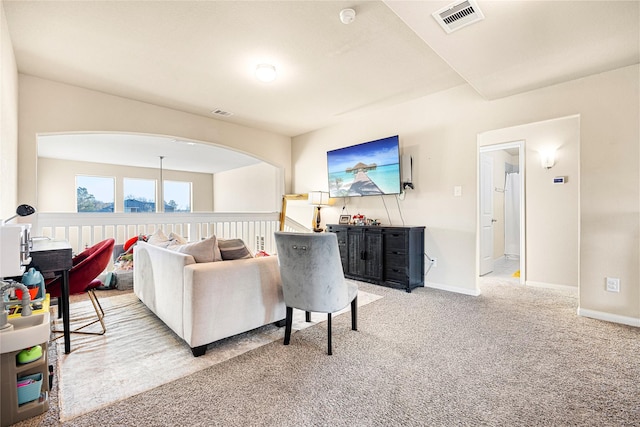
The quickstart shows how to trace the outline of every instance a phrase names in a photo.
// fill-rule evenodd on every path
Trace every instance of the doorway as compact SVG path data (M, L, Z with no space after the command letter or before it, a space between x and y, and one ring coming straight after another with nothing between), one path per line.
M526 275L525 270L525 207L524 141L512 142L479 147L478 211L479 215L478 252L478 275L484 277L495 277L517 279L520 284L524 284Z

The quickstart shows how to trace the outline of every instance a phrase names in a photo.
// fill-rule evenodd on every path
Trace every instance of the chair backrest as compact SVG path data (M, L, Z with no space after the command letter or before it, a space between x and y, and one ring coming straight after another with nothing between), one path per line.
M336 234L332 233L303 233L275 232L275 239L285 302L286 306L308 311L330 313L340 310L349 304L348 288L345 282Z
M86 286L94 279L104 272L110 261L115 243L114 238L109 238L98 243L86 249L73 258L73 266L69 272L69 277L70 289L78 285L82 286L82 282Z
M87 286L105 270L109 263L115 243L114 238L109 238L98 243L86 249L72 258L72 267L69 271L69 291L70 295L87 292ZM56 278L46 283L46 291L53 297L61 297L61 285L62 281L61 276L57 276Z

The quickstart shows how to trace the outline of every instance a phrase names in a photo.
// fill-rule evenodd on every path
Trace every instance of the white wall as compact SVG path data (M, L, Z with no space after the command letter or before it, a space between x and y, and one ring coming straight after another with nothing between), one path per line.
M39 157L38 163L37 192L38 190L37 205L39 212L76 212L76 175L84 175L113 177L115 181L115 212L124 212L123 200L125 195L122 188L123 178L135 178L156 180L156 188L158 193L158 169L149 168L131 167L91 162L83 162L46 158ZM192 212L213 212L213 175L209 174L175 171L164 169L163 174L163 180L185 181L192 183ZM158 194L156 200L160 200Z
M526 252L533 262L553 262L540 255L555 245L576 247L577 260L571 256L563 259L570 270L579 269L580 307L587 314L609 313L632 323L640 320L639 234L640 224L639 67L636 65L494 101L485 101L466 85L390 108L363 115L349 122L295 137L292 144L293 192L327 189L325 158L328 150L396 134L400 135L401 151L413 156L415 190L409 191L403 201L398 201L405 224L426 225L426 253L438 258L438 267L430 271L427 281L433 286L476 295L476 242L477 136L486 132L554 119L580 115L579 144L560 150L558 164L548 175L539 165L539 159L527 167L534 173L527 180L535 180L542 190L552 174L559 173L565 166L574 184L579 183L577 210L568 214L578 217L577 232L569 231L546 241L532 241ZM358 212L382 219L383 223L402 224L394 196L384 197L389 216L380 197L351 198L347 206L350 214ZM537 271L534 265L529 267L537 282L576 285L576 281L558 271L564 267L554 267L553 272ZM604 276L621 277L623 289L618 295L604 291ZM326 222L336 222L341 208L323 209ZM453 188L456 184L463 187L462 197L453 197ZM553 218L542 217L540 226L531 218L537 230ZM545 198L551 193L541 190L538 197ZM570 234L569 243L561 242Z
M187 113L26 75L19 74L19 114L20 118L19 135L18 191L26 203L35 204L37 195L36 167L37 163L37 133L90 132L125 132L164 135L224 146L268 162L283 171L285 192L290 186L291 176L290 137L241 126L207 117Z
M265 163L258 164L214 174L214 212L278 212L280 208L281 193L280 172L275 166ZM274 193L280 197L274 198Z
M18 76L14 53L7 25L3 2L0 2L0 177L0 219L5 219L15 214L16 205L24 202L22 198L18 196L17 186L18 168Z
M525 167L522 175L525 180L526 283L548 286L555 285L577 287L579 280L579 201L580 179L579 167L580 151L580 120L578 115L496 130L483 133L477 138L480 146L523 140L525 144ZM556 149L556 163L552 169L542 169L539 152L550 148ZM554 176L565 176L569 179L565 185L553 185Z

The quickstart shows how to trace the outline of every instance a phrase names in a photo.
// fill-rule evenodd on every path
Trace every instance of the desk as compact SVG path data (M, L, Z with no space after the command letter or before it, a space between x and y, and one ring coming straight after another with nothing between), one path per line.
M33 239L33 247L30 251L30 255L32 259L31 266L43 273L51 272L62 275L61 298L59 298L59 308L62 313L64 330L65 350L66 354L70 353L70 331L69 308L69 270L72 266L72 249L70 245L67 241L43 239Z

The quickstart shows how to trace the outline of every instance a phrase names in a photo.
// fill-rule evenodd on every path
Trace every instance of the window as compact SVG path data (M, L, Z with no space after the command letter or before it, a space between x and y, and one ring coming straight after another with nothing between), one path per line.
M105 177L76 175L77 202L77 212L114 212L114 198L115 190L113 177Z
M170 181L164 181L164 212L191 212L191 189L192 183L190 182Z
M123 178L124 212L156 212L156 180L137 179Z

